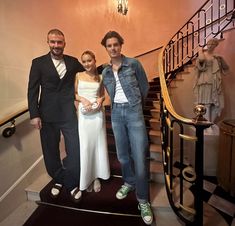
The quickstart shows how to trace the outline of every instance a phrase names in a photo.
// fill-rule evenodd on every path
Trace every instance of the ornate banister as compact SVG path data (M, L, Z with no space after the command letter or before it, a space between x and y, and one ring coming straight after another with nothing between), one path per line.
M159 73L161 88L160 100L161 108L161 123L162 141L163 161L166 189L169 201L172 208L179 218L186 223L186 225L203 226L203 199L202 199L203 185L204 130L213 124L202 117L206 112L205 106L201 105L196 106L194 110L196 116L191 119L180 115L176 112L172 104L170 96L168 92L167 84L169 84L169 80L174 79L177 73L197 55L200 47L203 47L208 39L219 35L222 36L222 32L226 29L233 27L234 12L235 0L231 1L225 0L208 0L185 24L172 38L163 48L159 56ZM185 147L186 142L190 143L192 148L191 152L194 152L195 157L193 165L185 160ZM174 165L177 161L179 165L179 174L174 174Z
M226 0L222 1L218 0L208 0L179 30L176 34L172 36L165 48L164 57L165 61L164 63L165 73L168 74L174 71L195 57L197 53L199 48L205 46L206 42L209 38L215 37L222 33L226 29L228 29L228 26L233 26L233 24L231 23L235 16L234 4L234 0Z

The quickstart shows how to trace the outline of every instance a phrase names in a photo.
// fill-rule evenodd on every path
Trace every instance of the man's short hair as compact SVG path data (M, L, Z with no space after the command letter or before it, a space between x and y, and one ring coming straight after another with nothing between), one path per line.
M114 31L110 31L108 32L107 32L105 36L103 38L101 42L101 46L102 44L105 48L106 47L106 43L107 39L113 38L117 38L120 45L124 44L124 40L120 34L118 32Z
M47 35L53 34L60 35L64 37L64 36L63 32L58 29L51 29L48 33Z

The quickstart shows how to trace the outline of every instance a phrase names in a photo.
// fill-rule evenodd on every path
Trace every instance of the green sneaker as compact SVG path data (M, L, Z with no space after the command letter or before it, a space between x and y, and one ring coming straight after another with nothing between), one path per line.
M145 203L139 203L138 208L141 212L141 216L145 224L150 225L152 224L153 220L153 216L151 208L149 203L147 202Z
M120 189L118 190L116 194L116 198L121 200L122 199L126 198L128 194L132 189L132 188L125 185L122 185Z

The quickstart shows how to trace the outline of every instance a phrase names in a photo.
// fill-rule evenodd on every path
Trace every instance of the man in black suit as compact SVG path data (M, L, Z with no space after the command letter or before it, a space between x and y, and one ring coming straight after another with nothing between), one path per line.
M48 32L47 41L50 49L49 53L40 57L33 59L29 77L28 90L28 101L31 123L35 128L40 130L41 144L45 163L48 174L52 177L55 182L51 190L51 194L54 198L58 196L63 186L69 191L72 199L76 202L81 198L81 192L78 187L80 174L80 155L78 129L78 124L75 105L74 104L74 81L76 73L80 71L84 71L83 67L76 58L63 54L66 43L65 42L64 34L59 29L53 29ZM65 140L66 157L61 161L59 147L61 132Z

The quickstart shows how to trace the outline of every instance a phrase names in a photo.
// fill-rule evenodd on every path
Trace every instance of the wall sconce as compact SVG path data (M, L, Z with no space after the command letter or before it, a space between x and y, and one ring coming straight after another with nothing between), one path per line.
M128 0L117 0L118 2L118 6L117 7L118 13L121 13L122 15L126 15L128 11Z

